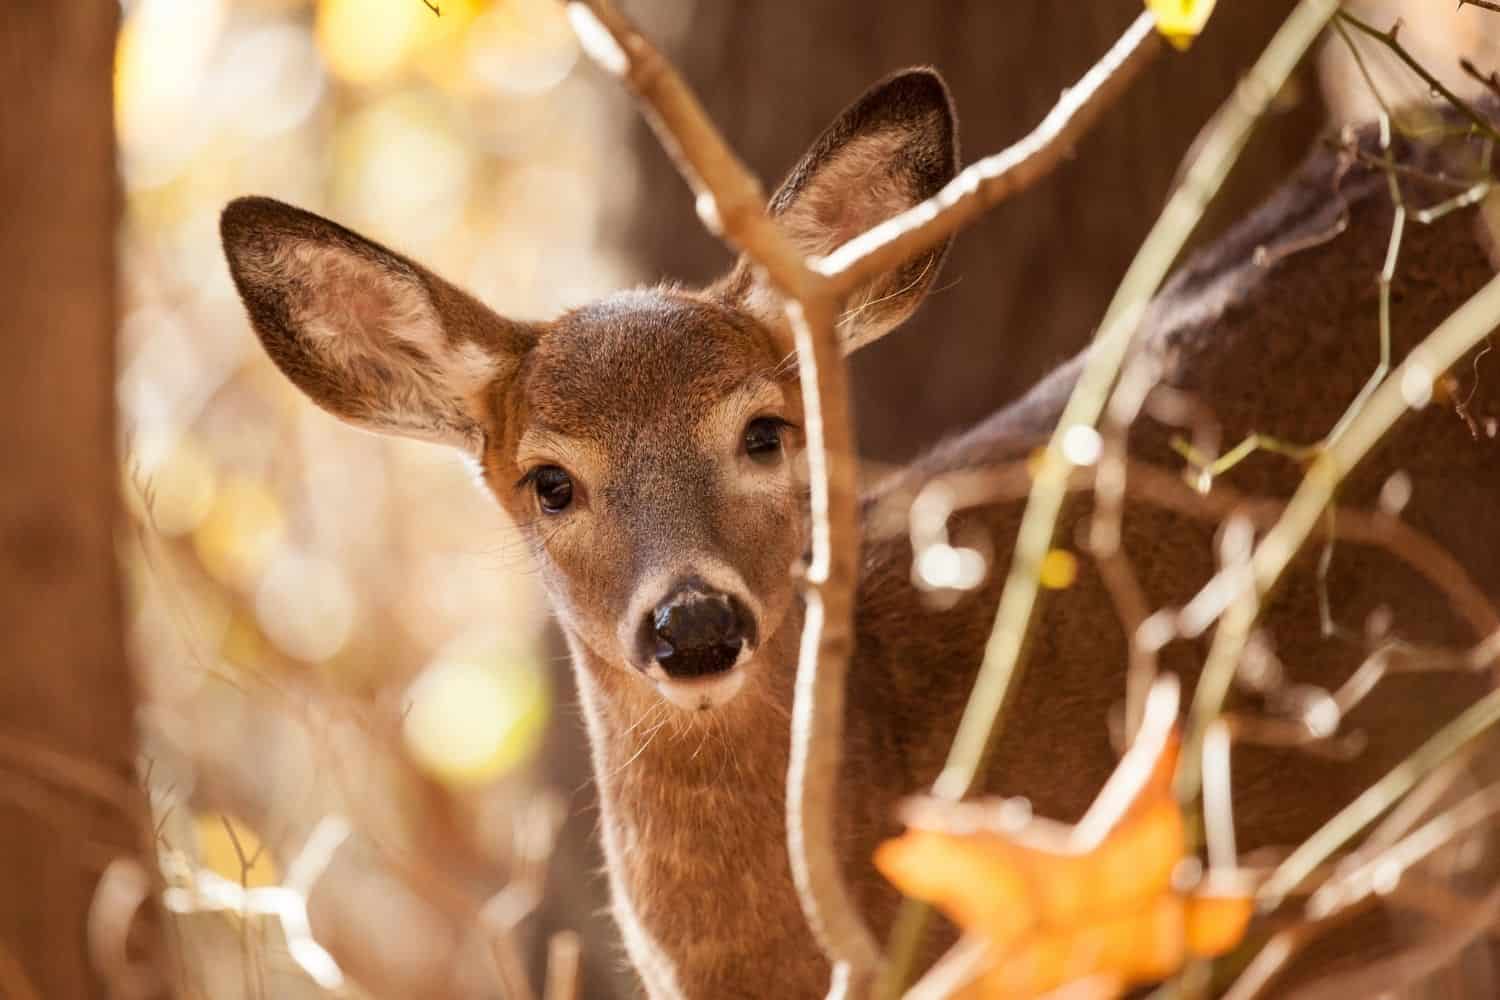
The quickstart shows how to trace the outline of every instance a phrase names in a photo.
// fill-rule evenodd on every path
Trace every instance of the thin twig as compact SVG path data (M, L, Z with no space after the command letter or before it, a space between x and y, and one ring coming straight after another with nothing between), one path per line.
M1266 987L1294 956L1296 952L1317 938L1336 929L1374 904L1375 900L1367 899L1358 904L1332 914L1323 919L1304 923L1279 931L1261 948L1224 995L1224 1000L1255 1000L1265 994Z
M1460 69L1498 97L1500 95L1500 75L1493 71L1486 75L1468 58L1460 58Z
M1337 15L1340 20L1375 39L1387 47L1437 94L1441 95L1448 103L1466 117L1478 130L1494 140L1500 140L1500 132L1488 119L1481 115L1469 104L1459 97L1421 64L1400 42L1397 37L1400 26L1399 20L1389 31L1382 31L1345 10L1340 10Z
M1272 874L1257 892L1262 908L1272 908L1299 886L1310 873L1388 809L1419 781L1500 720L1500 691L1495 691L1476 702L1337 814L1296 849Z
M1149 16L1142 14L1106 57L1032 134L1009 150L976 164L935 196L844 247L812 270L766 212L762 187L726 145L680 76L608 0L569 3L567 10L584 47L602 66L625 79L647 110L650 123L696 194L699 218L758 263L788 300L787 313L801 368L811 499L812 557L807 573L806 611L796 684L787 801L789 854L801 904L823 948L835 962L835 975L858 993L880 955L842 879L833 838L845 681L852 644L853 585L858 565L857 475L844 367L833 321L849 289L938 243L985 208L1026 187L1052 169L1159 48Z
M847 668L852 646L853 589L858 567L858 479L845 370L834 320L842 300L827 279L809 269L801 254L767 213L763 187L728 147L681 76L608 0L568 3L568 13L583 46L606 69L624 78L647 110L650 124L696 194L699 217L711 228L755 260L787 299L787 313L800 365L809 474L812 556L806 572L805 615L795 690L786 804L789 860L800 903L817 940L834 964L834 990L859 994L879 964L880 952L842 876L834 835Z
M1206 727L1220 712L1241 653L1260 610L1262 602L1316 526L1341 482L1414 404L1427 402L1421 393L1429 392L1434 379L1500 325L1500 278L1493 278L1409 354L1393 374L1369 397L1356 418L1348 423L1343 434L1319 453L1279 521L1256 548L1251 561L1251 584L1226 611L1218 623L1194 698L1191 719L1177 781L1178 794L1184 801L1197 797L1199 748Z
M1076 143L1115 102L1163 47L1152 13L1141 13L1113 46L1072 88L1066 89L1052 109L1030 133L1007 149L969 165L933 197L850 240L813 265L846 293L913 258L920 252L946 238L996 204L1024 190L1051 172L1072 150Z
M966 935L957 942L904 994L903 1000L940 1000L953 996L963 990L982 974L989 962L989 944L982 936Z
M1479 641L1500 630L1500 612L1452 554L1428 535L1389 513L1335 505L1339 536L1348 542L1382 549L1414 570L1441 592ZM1130 498L1197 520L1219 522L1236 515L1245 517L1257 529L1270 530L1284 514L1287 504L1275 499L1247 497L1224 484L1215 483L1210 493L1201 493L1185 485L1179 476L1138 459L1124 459L1128 477L1127 494ZM1030 479L1028 462L1016 462L972 468L941 476L927 484L950 490L952 512L1025 496ZM1098 485L1084 468L1072 473L1065 487L1071 492L1083 492ZM1320 519L1311 529L1313 538L1328 538L1329 525Z
M1374 853L1352 870L1327 880L1309 900L1309 906L1321 912L1329 912L1338 907L1348 905L1362 896L1379 892L1377 885L1389 871L1399 878L1421 861L1451 843L1464 833L1492 819L1500 810L1500 784L1490 784L1432 819L1394 845Z
M1495 2L1495 0L1458 0L1459 7L1468 6L1472 6L1486 10L1496 12L1500 12L1500 2Z
M1342 970L1334 976L1324 977L1290 994L1298 1000L1340 1000L1349 996L1402 995L1407 987L1446 967L1477 937L1493 925L1500 912L1500 886L1492 888L1482 899L1470 904L1464 917L1458 924L1428 942L1398 950L1392 955L1355 970Z
M1036 601L1041 562L1049 548L1072 466L1061 449L1062 438L1076 425L1092 426L1097 420L1147 302L1160 285L1249 136L1250 131L1337 7L1335 0L1302 0L1218 115L1199 154L1135 258L1109 308L1087 356L1086 364L1043 456L1023 516L1001 602L971 699L965 710L947 762L934 787L935 795L956 800L967 793L979 773L1011 692Z

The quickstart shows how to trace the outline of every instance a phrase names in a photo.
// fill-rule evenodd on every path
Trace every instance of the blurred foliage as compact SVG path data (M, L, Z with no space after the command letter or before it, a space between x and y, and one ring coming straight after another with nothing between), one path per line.
M293 928L256 916L226 923L222 904L195 911L206 876L253 889L275 887L325 818L348 816L356 839L412 845L453 837L477 855L452 881L479 904L515 873L516 857L492 846L520 803L542 798L533 758L557 697L544 645L546 620L521 542L458 457L428 445L374 438L346 428L305 402L260 351L231 285L218 243L217 214L233 196L266 193L336 219L416 257L509 316L542 318L634 279L614 247L635 184L632 162L617 155L633 117L616 89L584 72L561 6L550 0L443 0L439 17L419 0L127 0L117 51L116 115L128 211L121 233L124 302L119 379L124 487L132 528L123 539L135 653L146 685L147 764L170 881L192 891L177 898L192 995L298 997L343 979L299 956ZM448 829L429 829L434 801L453 814ZM401 898L391 894L387 921L401 922Z

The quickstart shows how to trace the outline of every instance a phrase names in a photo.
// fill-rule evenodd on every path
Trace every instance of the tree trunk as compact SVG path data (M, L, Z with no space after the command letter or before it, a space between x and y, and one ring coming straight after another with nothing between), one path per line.
M862 453L885 460L906 459L944 432L967 426L1019 394L1086 343L1135 250L1162 206L1181 160L1198 132L1294 4L1289 0L1220 4L1204 36L1186 54L1170 53L1159 59L1078 149L1076 161L959 237L937 290L907 327L855 357L855 405ZM965 162L999 150L1033 127L1059 97L1108 48L1142 8L1139 0L1060 5L1048 0L953 0L939 4L903 0L813 0L782 4L676 3L632 7L657 37L667 35L670 53L745 160L772 186L842 107L880 77L905 65L928 63L941 70L953 90L960 118ZM643 176L633 240L650 275L701 281L725 267L728 258L693 216L692 200L651 136L642 128ZM1273 117L1253 144L1200 238L1257 202L1300 161L1323 117L1314 89L1305 75L1295 113Z
M0 306L5 361L0 366L0 446L7 468L0 482L0 906L0 996L58 998L161 995L160 924L150 903L132 914L138 892L103 895L91 931L89 913L102 872L121 858L150 896L146 872L154 871L145 798L135 775L135 687L125 659L114 542L119 478L114 421L115 229L119 207L114 155L111 82L118 4L25 0L0 16L0 88L8 106L0 141ZM144 988L119 989L131 969L145 973Z

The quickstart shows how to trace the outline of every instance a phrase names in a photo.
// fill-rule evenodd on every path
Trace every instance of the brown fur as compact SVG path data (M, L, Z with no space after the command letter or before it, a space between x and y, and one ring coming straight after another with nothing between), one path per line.
M448 392L430 417L440 427L474 413L479 436L464 432L492 490L529 536L574 656L601 794L605 845L616 912L631 955L653 997L814 997L825 991L828 969L808 934L793 891L783 840L788 718L801 610L789 571L804 548L804 498L789 460L770 470L747 470L734 451L738 417L714 408L749 383L765 383L758 405L800 422L798 387L759 317L754 274L745 265L706 292L659 290L620 294L533 328L503 321L410 262L284 205L238 201L225 212L225 244L252 319L276 362L321 405L354 422L391 430L378 389L387 353L349 375L306 348L287 302L312 293L303 275L245 266L288 238L317 240L425 291L450 342L488 345L500 372L477 404ZM1362 168L1340 173L1325 153L1251 218L1183 268L1152 308L1144 338L1163 378L1212 404L1230 441L1253 430L1309 442L1330 428L1375 364L1376 275L1391 219L1382 176ZM967 696L998 597L1000 572L941 612L911 585L908 542L870 531L859 588L839 838L847 872L877 933L886 934L898 899L868 864L875 843L892 833L894 803L934 779ZM1043 601L1024 679L985 782L988 791L1028 796L1042 815L1075 819L1114 765L1107 714L1122 699L1125 644L1103 585L1086 562L1076 585ZM935 190L952 172L954 134L946 95L934 74L913 73L878 86L828 131L772 203L780 213L860 227L871 221L871 205L837 209L843 191L876 192L880 218ZM1241 848L1295 843L1487 686L1481 677L1449 675L1391 678L1346 724L1369 732L1370 749L1348 763L1241 747L1234 757ZM712 712L687 713L663 702L621 643L620 619L652 582L701 564L732 569L759 601L761 639L740 694ZM1500 598L1500 473L1496 440L1474 435L1449 407L1434 405L1411 416L1343 491L1342 502L1368 506L1391 471L1404 468L1416 488L1405 518L1453 551L1487 592ZM1398 358L1492 274L1467 211L1430 227L1408 226L1392 313ZM1015 405L929 454L869 495L871 526L936 474L1022 458L1048 434L1078 371L1073 361ZM1471 641L1438 593L1383 552L1340 544L1327 583L1337 620L1356 630L1374 607L1390 605L1401 637L1456 644ZM1185 602L1215 570L1210 528L1133 503L1124 536L1153 607ZM1362 655L1354 643L1320 636L1312 562L1306 555L1269 606L1268 631L1295 681L1332 688ZM578 508L551 521L516 482L533 460L574 466ZM884 280L879 324L905 318L932 280L941 250ZM1287 496L1298 476L1288 461L1259 454L1228 477L1239 489ZM1003 568L1020 509L1008 502L959 516L956 529L988 536ZM1174 468L1168 430L1141 420L1131 439L1136 454ZM1500 382L1481 365L1478 382L1460 369L1480 413L1500 414ZM1179 643L1163 659L1192 685L1203 650ZM451 365L431 342L412 361L442 388ZM1087 501L1070 502L1058 539L1070 547ZM1348 231L1329 235L1347 204ZM865 186L850 181L863 168L876 174ZM898 149L895 165L872 159ZM1428 154L1399 150L1408 163Z

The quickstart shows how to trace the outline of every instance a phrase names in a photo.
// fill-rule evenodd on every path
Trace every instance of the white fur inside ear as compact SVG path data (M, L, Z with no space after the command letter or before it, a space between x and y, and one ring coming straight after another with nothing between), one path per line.
M339 245L302 240L286 242L254 262L260 278L285 290L289 323L304 348L328 374L342 396L353 401L360 413L355 421L374 429L472 449L479 426L470 401L499 375L502 361L478 343L451 338L422 280L397 262L386 264Z
M911 133L904 129L890 128L852 138L817 169L778 220L805 255L821 256L911 205L915 198L893 168Z
M298 275L302 287L291 296L292 324L302 331L309 345L333 365L343 365L360 358L392 354L392 340L407 343L429 357L440 355L446 348L444 332L426 291L408 276L382 267L346 250L307 242L294 242L286 246L273 265L284 275Z
M904 147L911 140L912 130L892 127L851 138L819 166L777 218L797 248L809 259L828 255L843 244L912 206L918 199L897 167ZM884 282L878 278L851 294L838 323L847 351L873 340L902 317L882 312L879 307L901 297L912 288L883 288ZM785 326L784 301L760 274L756 277L744 298L744 307L768 325ZM925 272L911 286L920 285ZM917 129L932 123L923 121Z

